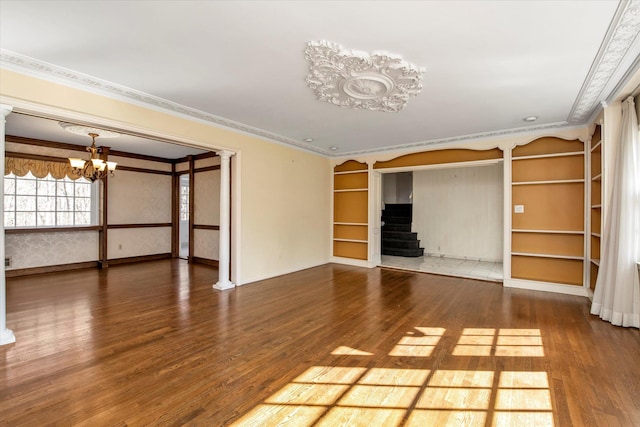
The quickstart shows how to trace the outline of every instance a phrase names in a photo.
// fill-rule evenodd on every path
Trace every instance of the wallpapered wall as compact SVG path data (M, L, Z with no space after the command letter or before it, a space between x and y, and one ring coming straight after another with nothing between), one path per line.
M73 263L93 261L98 260L98 232L93 231L77 232L39 233L17 234L6 234L5 239L5 256L11 258L11 266L7 270Z
M503 258L503 169L502 164L488 166L455 168L419 171L413 172L413 219L412 230L416 232L426 253L446 256L497 261Z

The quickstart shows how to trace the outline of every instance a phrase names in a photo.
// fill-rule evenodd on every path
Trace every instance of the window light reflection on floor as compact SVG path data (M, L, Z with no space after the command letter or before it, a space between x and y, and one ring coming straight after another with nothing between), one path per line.
M504 371L448 369L423 369L370 366L312 366L236 422L234 426L273 426L280 425L303 426L423 426L427 425L502 426L522 425L553 426L552 404L548 375L543 371ZM544 355L540 331L536 329L511 329L467 328L462 331L453 350L452 356L502 356L537 357ZM447 331L443 328L418 328L404 335L387 355L392 356L428 357ZM350 356L374 355L368 352L341 345L331 355Z

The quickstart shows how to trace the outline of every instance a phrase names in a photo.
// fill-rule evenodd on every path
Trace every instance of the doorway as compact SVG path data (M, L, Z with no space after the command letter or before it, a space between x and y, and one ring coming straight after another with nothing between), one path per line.
M418 246L425 249L422 256L383 253L379 262L381 266L499 282L503 280L503 204L504 172L502 162L459 165L442 165L412 169L413 173L383 173L382 197L383 205L379 208L386 209L389 203L398 203L398 179L408 179L412 182L403 182L403 195L410 195L409 199L402 199L411 209L410 229L404 231L419 240ZM386 233L393 235L402 233L394 230ZM383 239L386 232L382 228Z

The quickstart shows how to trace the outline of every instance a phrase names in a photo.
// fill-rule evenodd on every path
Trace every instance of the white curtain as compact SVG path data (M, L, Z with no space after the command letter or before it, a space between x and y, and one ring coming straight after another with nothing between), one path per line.
M637 264L640 260L640 148L638 122L633 98L629 97L622 106L621 138L613 172L613 188L611 198L605 206L607 213L604 229L599 272L595 288L591 312L614 325L628 327L640 327L640 282Z

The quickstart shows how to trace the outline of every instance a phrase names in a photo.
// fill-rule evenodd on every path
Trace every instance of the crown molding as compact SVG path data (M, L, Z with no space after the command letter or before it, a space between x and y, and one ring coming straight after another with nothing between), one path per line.
M330 152L321 148L238 122L230 120L189 107L121 85L48 63L4 49L0 49L0 67L33 77L87 91L96 94L136 105L163 113L167 113L207 124L213 124L252 136L319 154L330 156Z
M602 94L618 70L640 32L640 0L621 0L610 26L568 117L567 121L574 124L583 123L595 115L600 107L600 102L610 98L611 94Z

